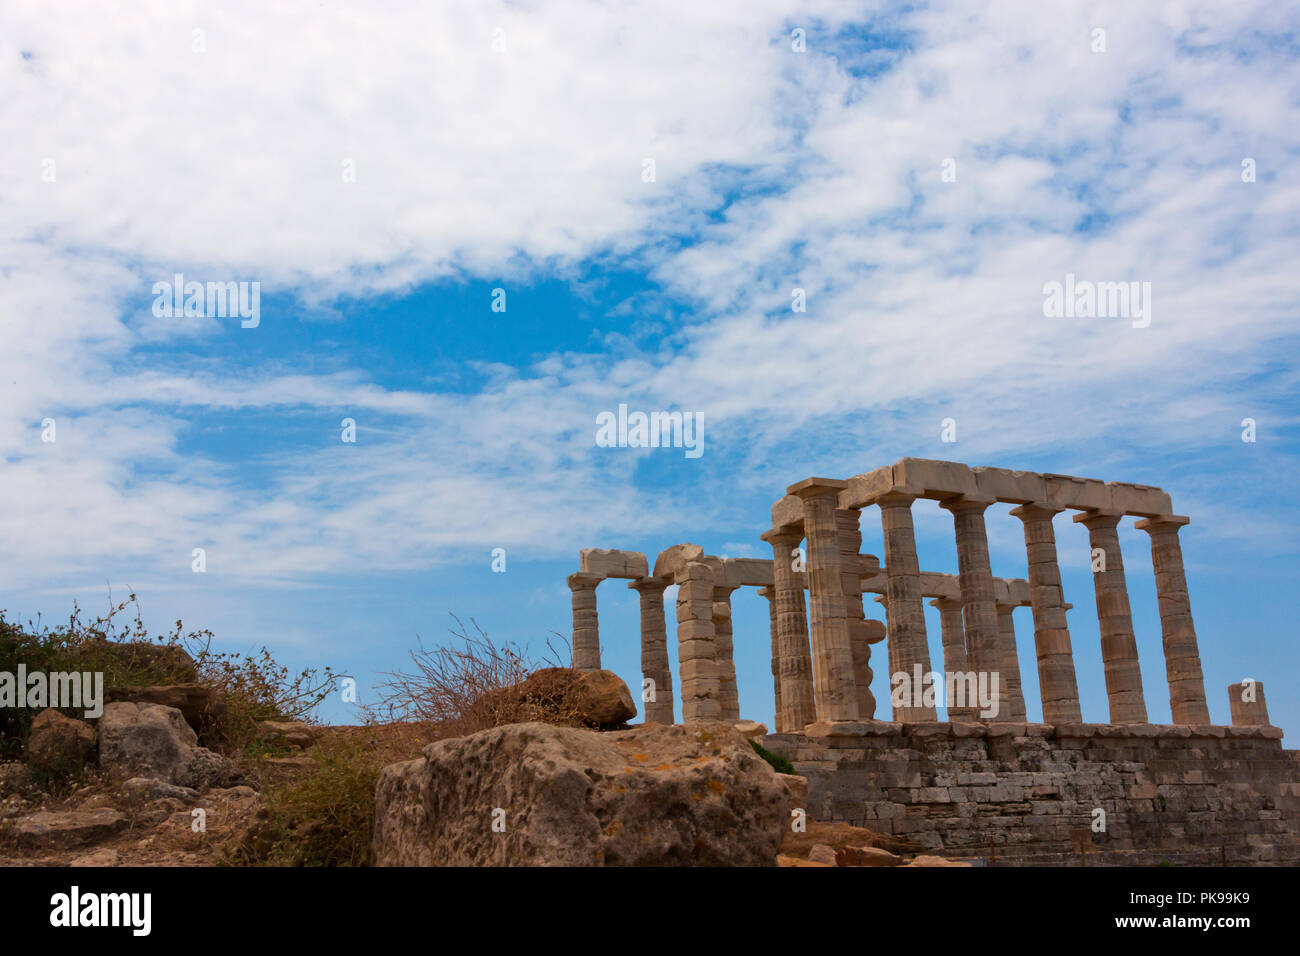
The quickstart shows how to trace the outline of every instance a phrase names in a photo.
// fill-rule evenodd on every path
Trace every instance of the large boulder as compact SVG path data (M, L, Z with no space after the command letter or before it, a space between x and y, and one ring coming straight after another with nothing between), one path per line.
M36 772L47 775L80 771L94 749L96 737L95 729L83 721L68 717L53 708L48 708L38 714L32 722L26 746L26 758L28 766Z
M598 726L610 726L626 723L638 714L629 689L624 681L610 670L596 670L581 674L577 699L584 718L589 722Z
M179 710L191 728L198 733L203 733L218 723L226 714L224 695L218 689L196 682L186 682L174 684L145 686L125 686L110 691L108 696L111 701L117 701L158 704Z
M789 820L790 794L772 769L731 726L722 723L679 726L652 725L607 733L527 722L429 744L420 758L384 767L377 786L373 850L376 866L543 865L773 866Z
M202 788L224 779L228 774L226 762L220 755L198 746L197 736L178 709L150 703L116 702L107 705L99 722L99 765L102 770L114 777L146 776L184 787Z

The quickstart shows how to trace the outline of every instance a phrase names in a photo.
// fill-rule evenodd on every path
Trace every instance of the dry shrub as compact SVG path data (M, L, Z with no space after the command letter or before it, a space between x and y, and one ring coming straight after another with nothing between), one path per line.
M471 619L474 635L469 633L459 618L452 614L455 625L450 631L454 642L429 650L422 645L410 654L416 669L412 672L390 672L380 685L380 710L387 720L435 722L445 736L462 736L498 726L529 721L578 726L583 720L577 692L579 675L573 668L557 664L558 655L548 640L548 653L540 662L529 657L526 649L508 642L498 645Z

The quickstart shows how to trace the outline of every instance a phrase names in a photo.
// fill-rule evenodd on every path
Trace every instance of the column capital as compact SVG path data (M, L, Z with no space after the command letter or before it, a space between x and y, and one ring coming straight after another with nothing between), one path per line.
M903 507L909 508L919 495L906 491L892 490L870 499L869 504L885 508Z
M964 513L982 513L995 503L995 499L966 495L960 495L939 500L939 506L955 514Z
M1190 523L1190 517L1169 514L1151 516L1135 522L1135 528L1146 531L1150 534L1169 532L1177 533L1183 527Z
M1055 515L1060 513L1065 509L1054 506L1045 501L1036 501L1020 505L1010 510L1009 514L1016 517L1025 522L1043 519L1051 520Z
M660 578L650 577L645 577L632 580L627 585L628 588L643 593L653 593L657 592L662 594L670 584L668 580Z
M796 530L788 527L781 527L768 530L759 535L760 539L774 545L796 545L805 538L805 532L801 529Z
M834 497L838 508L838 493L847 487L848 481L817 477L810 477L787 487L787 493L805 500L812 498L823 498Z
M1127 515L1123 512L1097 509L1091 509L1071 516L1074 522L1082 524L1090 530L1104 530L1116 528L1121 520Z
M963 601L957 598L944 597L940 596L933 599L929 602L931 606L942 611L945 610L960 610L964 605Z
M598 574L586 572L577 572L567 576L566 582L571 590L579 590L590 589L594 590L599 583L604 580L603 576Z
M761 587L757 589L757 594L771 601L775 599L775 588L769 587Z
M731 594L740 589L740 585L721 585L715 584L713 591L714 600L729 603Z

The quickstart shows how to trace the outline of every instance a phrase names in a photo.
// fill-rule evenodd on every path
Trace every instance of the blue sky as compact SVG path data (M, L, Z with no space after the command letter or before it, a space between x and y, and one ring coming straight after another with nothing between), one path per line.
M339 5L142 5L129 15L9 4L0 21L0 249L0 495L0 605L12 617L63 618L75 600L92 612L133 588L152 627L210 627L229 650L268 645L288 663L356 674L363 694L416 643L443 640L452 612L540 651L549 632L569 630L568 575L585 546L657 551L688 540L715 554L770 556L759 538L784 487L809 475L846 477L910 455L1160 485L1193 523L1181 535L1213 719L1227 723L1227 683L1263 679L1274 723L1300 733L1292 585L1296 575L1297 350L1300 90L1296 9L1267 4L1043 5L633 4L473 4L366 15ZM1106 719L1085 529L1056 519L1085 719ZM193 280L260 282L260 324L153 316L151 287L178 272ZM702 414L705 454L595 446L595 416L618 406ZM1148 538L1125 523L1122 540L1150 714L1169 719ZM1045 317L1042 286L1065 277L1152 283L1152 320ZM742 712L772 719L766 603L744 591L733 601ZM636 594L614 580L598 589L605 662L631 683L640 675ZM927 502L915 507L923 568L956 571L950 516ZM1025 576L1021 524L996 505L987 516L995 575ZM1038 713L1029 609L1016 615L1029 712ZM877 716L888 716L883 645L876 649ZM878 514L864 513L864 551L881 554ZM190 572L192 548L207 550L207 573ZM356 420L357 442L340 441L342 419ZM490 570L495 547L507 549L507 572ZM938 617L929 618L932 658L939 660ZM945 418L956 420L957 442L940 440ZM1256 420L1256 442L1241 441L1244 418ZM791 311L793 289L804 289L807 311Z

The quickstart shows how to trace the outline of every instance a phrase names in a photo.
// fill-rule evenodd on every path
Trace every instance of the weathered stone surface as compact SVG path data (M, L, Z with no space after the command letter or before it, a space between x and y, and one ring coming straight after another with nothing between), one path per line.
M688 727L655 725L607 733L532 723L507 726L429 745L421 758L385 767L377 785L374 848L376 865L774 865L791 804L788 790L743 737L727 724L703 723Z
M225 760L216 753L197 746L197 736L177 709L149 703L114 702L107 705L99 722L99 766L104 772L117 777L148 776L181 786L202 787L216 782L229 772Z
M629 688L613 671L598 670L583 674L579 682L578 700L584 716L591 722L599 726L608 726L622 724L634 718L637 713Z
M834 857L838 866L847 867L882 867L897 866L903 863L902 858L884 849L877 847L844 847L834 852Z
M745 738L754 738L764 736L769 732L764 724L754 721L743 720L733 724L734 728Z
M16 840L25 846L59 848L82 845L100 840L124 829L128 822L126 816L119 811L108 809L69 811L42 811L14 820L12 832Z
M68 717L50 707L38 714L32 723L26 747L26 757L29 767L42 773L72 772L80 769L91 755L95 745L96 736L94 727L82 721Z
M196 682L137 687L131 686L115 689L109 693L109 700L114 701L152 703L175 708L181 712L186 721L197 733L201 733L225 717L226 711L224 697L218 689Z
M121 794L131 800L145 801L163 798L173 798L183 800L194 800L199 796L198 791L191 788L177 786L155 778L147 777L134 777L125 781L119 789Z
M906 865L909 867L968 867L973 865L967 862L952 860L932 855L919 855Z
M838 862L836 852L832 847L824 844L816 844L810 849L808 857L809 862L818 863L833 866L839 866Z
M258 723L258 736L266 744L305 749L312 746L321 733L322 729L302 721L290 720L285 721L265 720Z
M834 862L829 863L793 856L783 855L779 855L777 859L777 865L781 867L832 867L836 865Z
M646 555L640 552L606 549L583 549L580 553L580 572L590 574L597 574L606 578L645 578L648 573L648 565Z

